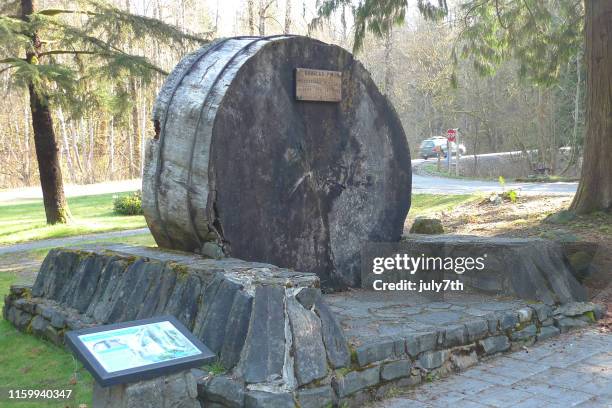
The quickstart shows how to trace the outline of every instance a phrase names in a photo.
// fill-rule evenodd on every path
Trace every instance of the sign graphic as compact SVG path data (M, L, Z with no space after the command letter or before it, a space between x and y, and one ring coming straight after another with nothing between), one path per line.
M153 323L121 329L112 330L91 334L78 336L79 339L96 358L106 371L110 373L160 362L169 361L184 357L193 356L201 352L168 321L157 323Z
M100 384L104 386L156 377L168 373L202 365L215 359L215 355L172 316L115 324L70 332L66 334L68 344Z

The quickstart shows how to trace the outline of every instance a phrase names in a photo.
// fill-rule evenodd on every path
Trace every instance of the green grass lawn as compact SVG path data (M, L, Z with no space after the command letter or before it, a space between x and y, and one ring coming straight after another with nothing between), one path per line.
M480 195L474 194L452 195L446 194L435 195L437 194L413 194L412 197L411 207L409 213L409 217L413 218L420 215L425 215L441 211L450 211L455 207L462 204L471 202L482 198Z
M113 196L127 195L132 193L113 193L69 198L68 201L73 220L70 224L50 226L46 224L42 200L27 201L15 203L0 203L0 245L6 245L21 242L86 234L109 231L141 228L147 226L143 216L123 216L113 213Z
M421 170L430 175L448 178L459 179L466 179L464 180L476 179L476 178L458 175L454 171L448 174L448 169L445 159L441 164L441 168L439 172L436 163L426 163L421 165ZM491 180L493 179L488 179L484 178L483 180Z
M81 404L91 405L93 379L89 374L67 349L56 346L50 342L18 331L0 316L0 351L0 388L0 407L13 408L62 407L76 408ZM17 401L10 401L6 399L7 389L73 389L73 397L67 401L48 401L40 400L31 402ZM154 246L155 242L150 234L145 234L126 237L92 241L83 240L82 244L93 243L121 243L137 245ZM23 282L17 272L5 269L0 266L0 299L9 292L9 288L11 284ZM42 260L50 248L46 248L19 254L23 257L32 260ZM0 265L3 258L14 259L15 254L0 256Z
M91 405L92 391L92 378L89 374L73 357L68 351L49 342L18 331L4 319L0 318L0 368L0 393L0 407L26 408L49 407L77 407L83 403ZM72 399L63 401L49 400L12 401L8 399L8 389L35 389L39 390L48 389L73 389ZM14 273L2 272L0 276L0 299L9 292L9 286L17 280L18 276Z
M108 238L103 240L97 239L89 239L85 236L79 243L79 245L96 244L108 243L110 244L115 243L120 244L146 246L157 246L153 236L148 233L142 234L123 237ZM47 247L29 251L28 254L38 257L42 260L52 247Z

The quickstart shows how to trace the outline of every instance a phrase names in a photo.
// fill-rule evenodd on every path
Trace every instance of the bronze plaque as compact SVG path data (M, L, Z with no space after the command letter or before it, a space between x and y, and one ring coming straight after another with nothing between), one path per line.
M299 101L338 102L342 101L341 91L342 73L338 71L318 70L314 69L296 68L296 99Z

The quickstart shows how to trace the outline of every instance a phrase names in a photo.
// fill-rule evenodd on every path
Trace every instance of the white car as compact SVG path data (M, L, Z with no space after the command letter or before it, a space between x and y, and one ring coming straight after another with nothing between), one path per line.
M443 136L435 136L428 139L423 140L420 146L419 154L421 158L426 160L430 157L436 157L438 149L441 150L445 158L447 155L447 138ZM459 149L460 154L464 155L466 151L465 145L461 144L457 145L455 142L451 142L450 145L452 154L456 154Z

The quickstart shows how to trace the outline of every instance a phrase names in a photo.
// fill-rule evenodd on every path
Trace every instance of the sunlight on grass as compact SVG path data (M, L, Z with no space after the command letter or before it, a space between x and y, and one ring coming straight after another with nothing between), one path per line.
M130 245L152 247L156 247L157 245L152 235L148 233L144 234L141 234L123 237L108 238L103 240L97 239L89 240L85 237L78 245L98 244L111 244L113 243ZM29 255L34 256L42 260L53 247L47 247L45 248L41 248L27 252Z
M113 213L113 196L132 194L128 192L69 198L68 201L73 220L70 224L50 226L46 224L42 200L32 200L15 203L0 203L0 245L51 238L55 238L117 230L123 230L141 228L147 226L143 216L123 216Z
M417 216L430 214L441 211L449 211L459 205L467 203L481 199L481 196L474 194L454 195L446 194L442 195L430 194L413 194L411 206L409 213L409 218L413 218Z
M3 397L0 406L5 407L26 408L49 407L76 407L84 403L90 405L92 397L92 378L86 370L73 357L66 349L58 347L47 341L19 332L0 316L0 349L5 352L0 354L0 383L4 390L11 389L73 389L71 400L61 401L45 401L40 399L26 402L10 402ZM10 285L18 279L16 273L0 272L0 299L8 293Z
M80 363L75 360L70 352L66 349L58 347L47 341L19 332L0 316L0 350L10 350L10 353L0 353L0 385L5 389L73 389L73 398L67 401L52 401L16 402L12 403L5 400L0 401L0 407L30 408L41 407L77 407L81 404L91 405L93 379ZM104 243L120 243L132 245L155 246L155 241L149 233L101 240L84 240L79 244ZM9 292L9 288L11 284L22 282L17 273L11 268L5 267L0 270L0 300ZM42 261L51 248L44 248L19 254L25 259ZM0 258L0 263L4 257L12 260L15 254L8 254Z

